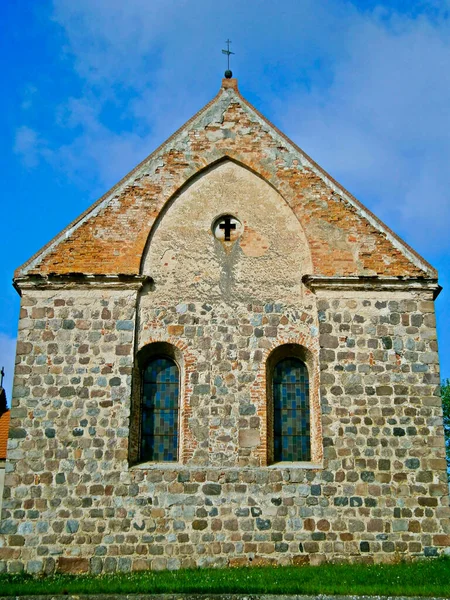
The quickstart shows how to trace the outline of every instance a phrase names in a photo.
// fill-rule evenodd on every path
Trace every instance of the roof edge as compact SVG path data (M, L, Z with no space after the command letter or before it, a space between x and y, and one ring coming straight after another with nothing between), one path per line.
M431 293L434 301L443 288L438 284L437 278L397 276L329 276L311 275L307 274L302 277L302 282L313 292L324 290L328 291L332 290L343 291L359 291L394 292L398 291L405 292L414 292L418 293L422 292Z
M236 85L234 89L236 93L244 104L252 111L298 152L303 156L306 161L310 163L312 167L320 173L322 177L330 181L344 196L349 201L361 210L369 221L372 220L376 225L396 242L407 254L410 254L421 262L423 270L428 273L434 278L438 278L438 273L436 269L397 234L393 231L354 196L321 167L304 151L248 101L240 93Z
M50 273L46 275L37 274L25 275L20 276L13 279L13 286L21 297L23 290L36 290L49 289L53 290L66 289L124 289L128 290L133 289L139 290L146 285L150 285L154 282L150 276L138 274L91 274L74 272L72 273L60 274Z
M59 242L62 237L67 234L79 223L112 194L124 184L161 150L174 139L190 124L194 121L212 106L218 99L226 89L231 88L242 98L238 90L237 83L237 79L223 79L221 88L217 94L204 106L198 111L187 121L180 126L176 131L145 158L140 163L124 176L111 188L92 204L82 213L35 253L24 263L15 269L14 274L14 279L20 278L26 268L38 259L40 255ZM231 82L227 85L223 82Z

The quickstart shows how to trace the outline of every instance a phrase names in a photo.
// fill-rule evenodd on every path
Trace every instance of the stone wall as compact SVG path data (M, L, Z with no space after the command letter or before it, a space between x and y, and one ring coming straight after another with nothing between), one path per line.
M22 296L5 481L3 520L0 527L2 533L0 553L12 572L25 563L30 571L39 571L42 567L42 557L59 556L62 547L68 549L63 554L83 554L78 544L88 544L92 553L92 523L83 523L83 518L96 503L91 499L99 489L103 492L110 473L118 473L128 462L128 404L123 399L129 397L133 359L133 341L136 291L99 291L84 290L24 292Z
M192 304L148 307L135 349L135 290L78 290L27 291L23 296L0 542L0 565L5 571L100 571L173 568L203 565L320 563L325 560L389 561L404 556L436 555L450 545L450 527L441 405L437 390L439 379L433 305L428 293L305 291L305 306L267 304L242 307ZM264 466L265 362L272 349L283 343L296 341L320 356L320 416L315 433L324 438L312 464ZM183 402L189 412L179 464L128 465L133 355L144 344L163 340L175 344L185 358ZM260 430L260 445L246 444L245 429Z
M361 552L402 553L436 555L441 548L450 545L450 528L441 400L439 394L439 371L435 325L434 305L430 297L419 295L347 293L347 298L324 291L318 302L321 352L321 397L323 418L325 463L334 476L330 489L335 491L334 505L344 507L342 517L352 515L351 507L358 507L356 518L341 524L359 543Z
M3 496L4 483L5 475L5 460L0 460L0 510L1 508L1 504Z
M441 408L438 392L439 372L432 295L437 289L436 271L390 231L242 98L235 80L224 80L219 95L136 169L16 272L15 286L23 293L0 539L0 570L12 572L93 571L175 568L202 565L321 563L324 559L378 561L437 554L450 545L449 507ZM181 371L179 463L138 465L140 359L161 342L172 349ZM307 363L310 380L312 459L309 463L271 464L270 363L280 347L289 347ZM217 220L229 215L239 227L230 241L217 234Z

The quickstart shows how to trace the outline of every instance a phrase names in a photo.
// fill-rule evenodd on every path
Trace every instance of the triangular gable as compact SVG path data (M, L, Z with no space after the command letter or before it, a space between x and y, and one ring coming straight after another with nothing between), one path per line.
M224 80L219 94L147 158L48 244L17 270L15 276L79 273L110 275L137 275L140 271L140 262L150 231L163 206L179 189L209 166L220 160L231 159L252 170L276 188L291 207L304 229L309 243L314 267L314 275L330 277L337 276L370 276L436 278L438 273L431 266L324 171L308 156L247 102L238 91L236 80Z

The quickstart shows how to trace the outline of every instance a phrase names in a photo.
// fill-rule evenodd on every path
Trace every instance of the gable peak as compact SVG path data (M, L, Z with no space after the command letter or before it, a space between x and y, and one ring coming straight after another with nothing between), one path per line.
M223 90L228 89L232 89L236 91L237 92L239 92L238 87L238 82L237 78L223 78L222 81L221 89Z

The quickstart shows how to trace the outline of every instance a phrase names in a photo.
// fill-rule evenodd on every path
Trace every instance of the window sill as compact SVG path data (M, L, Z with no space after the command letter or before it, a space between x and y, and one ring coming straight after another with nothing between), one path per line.
M293 469L316 470L321 470L325 467L322 462L318 463L313 463L308 461L298 462L290 462L286 461L274 463L266 466L227 466L205 465L184 464L177 462L148 462L130 465L128 470L190 470L194 471L206 470L210 471L212 470L229 471L233 470L246 471L250 471L270 469Z
M286 468L289 469L293 468L298 469L302 469L317 470L325 468L322 462L318 463L314 463L309 461L294 462L284 461L280 461L282 462L273 463L267 466L267 468L274 469Z
M162 469L167 470L176 469L180 469L185 467L188 465L184 465L178 462L172 462L166 461L168 462L147 462L135 464L129 466L129 470L143 470Z

